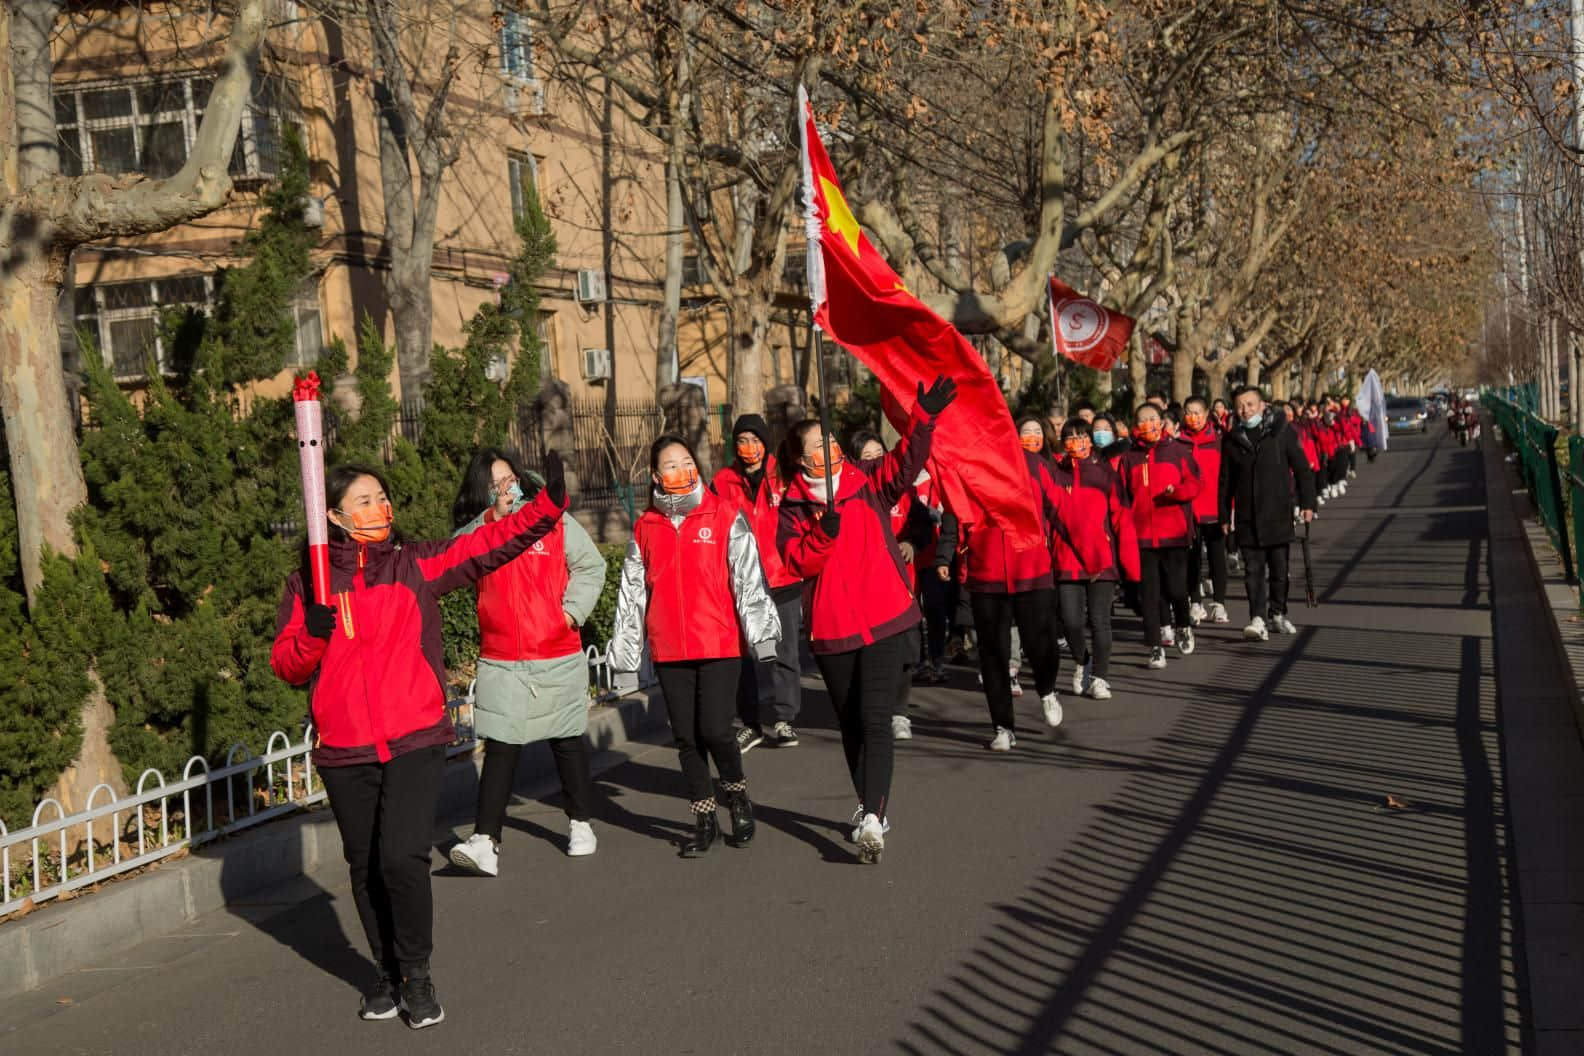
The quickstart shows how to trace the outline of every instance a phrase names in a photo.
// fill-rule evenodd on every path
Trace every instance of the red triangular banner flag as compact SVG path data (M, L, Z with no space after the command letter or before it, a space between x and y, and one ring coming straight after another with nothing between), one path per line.
M1135 324L1133 318L1105 308L1094 301L1079 294L1053 276L1049 279L1049 294L1053 344L1056 355L1098 370L1108 371L1115 367L1127 345Z

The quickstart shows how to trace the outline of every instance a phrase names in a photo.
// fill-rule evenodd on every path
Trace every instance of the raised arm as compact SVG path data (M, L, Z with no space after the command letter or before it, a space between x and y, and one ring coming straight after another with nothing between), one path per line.
M743 513L739 511L733 519L729 534L728 557L732 590L741 627L754 652L754 659L762 661L775 659L777 644L783 634L776 605L769 593L752 529Z
M504 518L482 525L470 532L444 540L413 544L418 572L436 593L444 593L475 582L484 575L504 565L553 529L567 505L563 472L559 455L552 451L546 458L546 484L532 500Z
M907 434L900 438L896 446L882 458L859 464L861 469L870 477L872 484L886 506L895 505L911 488L928 459L932 450L933 420L916 407Z

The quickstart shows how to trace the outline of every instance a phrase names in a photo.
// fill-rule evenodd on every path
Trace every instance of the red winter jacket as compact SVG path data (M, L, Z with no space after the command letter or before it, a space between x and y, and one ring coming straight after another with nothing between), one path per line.
M966 540L966 586L975 593L1014 594L1054 587L1051 555L1048 547L1037 547L1022 551L1013 551L1001 526L991 521L963 526ZM1049 459L1024 450L1031 486L1030 503L1038 511L1047 539L1051 528L1046 506L1051 502L1049 494L1054 488L1048 469ZM955 542L955 533L950 525L960 524L954 519L943 528L942 539Z
M817 524L826 504L817 499L801 475L792 481L782 501L778 539L788 569L804 578L804 613L814 654L847 652L906 631L922 620L913 593L913 582L890 527L888 510L906 494L929 456L934 426L917 410L909 432L887 456L868 462L845 461L840 470L834 507L841 520L834 540Z
M1118 462L1141 548L1163 549L1188 546L1195 534L1192 503L1202 487L1196 462L1188 445L1177 440L1164 438L1151 445L1137 440Z
M1132 516L1125 502L1121 479L1111 464L1094 456L1080 461L1064 455L1051 469L1051 479L1057 491L1056 518L1052 526L1051 551L1058 582L1129 579L1136 582L1140 577L1138 541Z
M1347 442L1354 445L1362 444L1362 431L1363 419L1355 407L1350 406L1339 414L1339 419L1343 426L1343 434Z
M1321 446L1319 438L1317 425L1313 420L1305 418L1294 423L1296 433L1306 460L1313 471L1318 472L1321 465Z
M764 472L757 491L751 489L746 474L735 464L720 470L709 485L720 497L744 512L754 533L768 586L772 590L797 584L801 580L786 568L776 541L779 519L779 509L785 491L773 456L766 456Z
M280 678L294 685L308 684L316 740L314 763L323 766L385 761L404 752L450 742L453 733L443 714L446 697L439 597L503 566L558 526L564 504L553 503L541 488L540 495L513 514L465 535L441 541L366 544L338 540L330 545L331 587L338 611L337 627L328 641L306 633L302 572L289 576L279 607L271 667Z
M634 524L632 546L641 560L647 597L644 626L653 660L658 663L741 657L742 643L728 551L733 523L746 516L739 507L706 489L698 506L686 514L677 526L666 513L651 507Z
M1201 487L1192 504L1194 513L1198 524L1215 524L1218 520L1219 499L1218 490L1223 432L1213 425L1207 424L1204 429L1196 433L1185 426L1178 438L1189 445L1199 472Z
M481 578L477 585L477 612L480 635L480 656L485 659L506 662L559 659L583 650L581 632L567 623L565 604L572 578L567 555L565 517L543 537L503 567ZM482 523L492 523L496 519L493 509L485 512Z
M1323 460L1328 462L1338 449L1340 444L1340 433L1333 422L1326 422L1323 417L1315 422L1314 429L1321 455Z

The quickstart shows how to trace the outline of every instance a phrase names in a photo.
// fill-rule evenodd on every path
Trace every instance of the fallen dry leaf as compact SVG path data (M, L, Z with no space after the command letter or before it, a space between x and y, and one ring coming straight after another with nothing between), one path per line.
M70 997L61 997L56 999L56 1004L64 1006L68 1006L73 1004L73 999Z
M1406 809L1407 803L1392 794L1388 793L1385 798L1384 806L1388 809Z

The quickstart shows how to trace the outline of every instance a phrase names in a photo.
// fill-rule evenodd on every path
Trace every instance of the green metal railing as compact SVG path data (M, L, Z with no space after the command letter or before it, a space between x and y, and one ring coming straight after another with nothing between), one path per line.
M1569 506L1576 513L1584 511L1584 480L1579 476L1584 470L1584 450L1578 437L1569 438L1568 488L1564 489L1557 442L1559 430L1529 411L1489 391L1481 396L1483 404L1491 412L1506 444L1518 454L1518 466L1525 485L1555 548L1561 556L1567 582L1576 583L1573 556L1579 546L1577 516L1570 531Z

